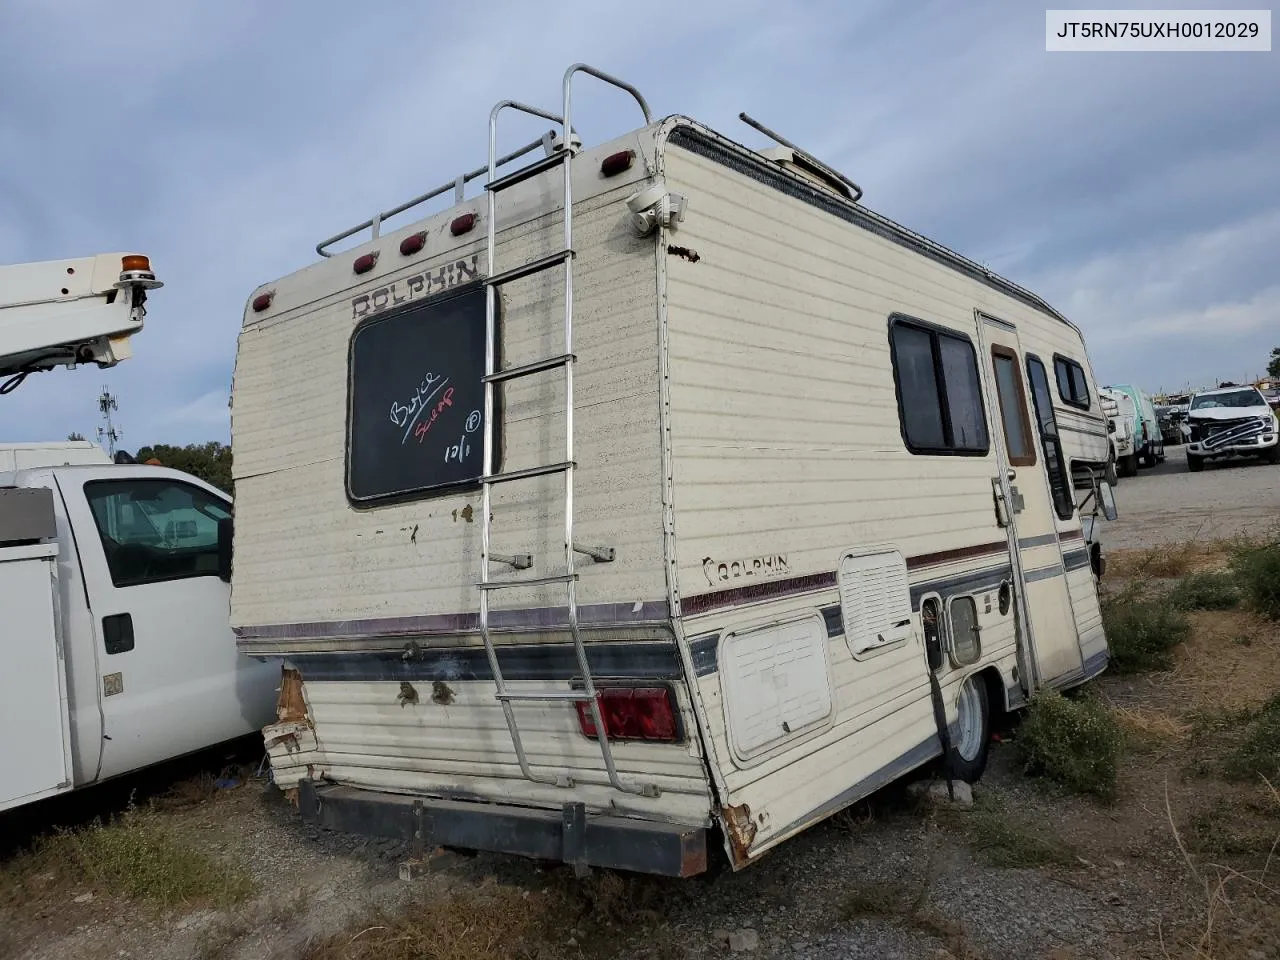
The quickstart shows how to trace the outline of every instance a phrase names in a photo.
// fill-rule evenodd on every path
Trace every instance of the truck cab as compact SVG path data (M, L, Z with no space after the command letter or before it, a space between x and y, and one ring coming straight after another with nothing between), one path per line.
M1152 467L1165 460L1165 449L1160 423L1150 396L1133 384L1119 384L1104 388L1107 392L1123 394L1131 400L1135 409L1134 453L1140 466Z
M218 545L220 522L232 515L231 499L198 478L161 466L95 464L32 467L0 474L0 609L4 610L6 669L0 672L0 758L6 772L0 794L0 810L101 781L257 731L272 718L279 673L278 663L239 655L229 623L230 577Z

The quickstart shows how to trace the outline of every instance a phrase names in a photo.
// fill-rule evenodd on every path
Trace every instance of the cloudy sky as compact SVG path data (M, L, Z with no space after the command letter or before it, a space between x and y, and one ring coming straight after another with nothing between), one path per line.
M4 440L54 439L97 428L96 395L105 383L119 398L123 445L229 439L227 398L244 300L254 287L312 262L316 241L483 162L491 103L507 96L555 106L563 67L582 59L637 83L658 115L687 113L751 145L763 141L735 118L744 109L850 175L866 189L865 203L1037 290L1084 328L1097 374L1104 381L1134 380L1150 390L1260 373L1280 326L1280 53L1045 53L1044 6L1019 2L954 3L656 0L644 4L488 2L473 12L434 0L218 0L135 0L122 6L88 0L4 0L0 5L0 263L126 251L148 252L167 285L154 295L132 360L106 372L91 367L34 376L0 404ZM638 125L621 96L584 84L574 123L590 142ZM511 146L542 131L512 128Z

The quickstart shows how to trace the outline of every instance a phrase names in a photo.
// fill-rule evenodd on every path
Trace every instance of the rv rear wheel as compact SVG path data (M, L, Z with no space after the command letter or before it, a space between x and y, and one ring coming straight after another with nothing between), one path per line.
M970 783L976 782L982 775L986 766L990 736L990 722L987 689L983 677L972 675L964 680L960 688L957 704L957 730L952 746L952 767L955 777Z

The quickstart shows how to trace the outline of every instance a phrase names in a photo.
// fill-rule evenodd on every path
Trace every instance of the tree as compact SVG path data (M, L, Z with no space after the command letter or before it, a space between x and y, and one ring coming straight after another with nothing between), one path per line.
M73 431L68 435L67 440L70 441L83 441L86 439L84 435Z
M153 459L158 460L162 465L191 474L207 482L228 494L233 494L233 485L231 473L232 459L230 447L214 441L201 444L191 444L181 447L162 444L140 447L133 457L136 462L143 463Z
M1272 349L1267 371L1268 376L1272 378L1280 378L1280 346Z

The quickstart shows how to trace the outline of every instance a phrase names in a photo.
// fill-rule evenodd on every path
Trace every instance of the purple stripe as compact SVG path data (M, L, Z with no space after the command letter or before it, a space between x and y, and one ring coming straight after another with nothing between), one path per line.
M478 613L462 613L245 626L233 628L240 639L335 639L413 635L447 635L479 631ZM585 605L578 607L579 622L584 625L611 625L665 623L670 619L668 602L664 600L636 604L620 603ZM491 611L491 626L496 629L552 629L568 627L567 607Z

